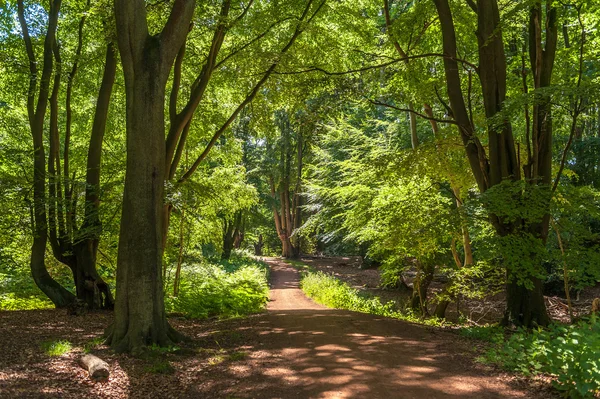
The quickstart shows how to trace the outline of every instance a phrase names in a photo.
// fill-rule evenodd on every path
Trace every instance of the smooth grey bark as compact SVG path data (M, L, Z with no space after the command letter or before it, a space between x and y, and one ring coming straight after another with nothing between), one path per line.
M124 71L126 94L127 162L117 266L117 288L115 308L115 320L108 332L107 342L117 351L139 352L151 344L166 345L181 338L167 323L164 306L162 270L165 162L165 88L171 67L179 50L185 41L195 6L195 0L175 0L167 23L158 35L149 35L146 17L145 0L115 0L115 7L118 44Z

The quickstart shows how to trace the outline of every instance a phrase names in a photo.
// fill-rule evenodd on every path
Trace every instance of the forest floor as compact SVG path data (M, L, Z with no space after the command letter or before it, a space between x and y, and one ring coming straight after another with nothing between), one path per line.
M479 350L474 342L452 332L370 315L325 308L307 299L298 287L299 275L293 267L276 259L266 259L271 267L271 295L267 312L246 318L202 321L170 318L172 325L194 340L177 348L153 351L143 359L113 353L103 345L94 345L112 319L111 313L93 313L81 316L70 316L59 310L0 312L0 398L352 398L552 398L554 394L549 386L541 382L534 387L530 381L500 372L475 362ZM76 363L86 346L112 366L109 381L93 383ZM62 356L50 357L41 348L42 342L69 340L74 349Z

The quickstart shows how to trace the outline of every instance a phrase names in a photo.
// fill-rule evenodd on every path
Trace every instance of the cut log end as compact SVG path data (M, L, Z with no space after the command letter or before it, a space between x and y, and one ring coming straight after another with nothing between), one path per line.
M95 381L103 381L107 380L110 374L109 365L101 359L91 354L87 354L79 359L79 363L83 368L87 370L91 379Z

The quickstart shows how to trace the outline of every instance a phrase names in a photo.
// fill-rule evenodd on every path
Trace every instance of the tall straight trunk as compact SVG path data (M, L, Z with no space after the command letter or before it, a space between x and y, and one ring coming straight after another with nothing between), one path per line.
M160 62L158 54L159 44L150 39L144 50L145 65L137 65L134 79L128 79L126 70L127 94L127 162L117 266L117 298L115 307L116 317L111 344L119 351L135 349L149 343L168 344L169 340L163 300L162 265L164 153L164 87L156 77L161 75L156 69Z
M272 209L276 230L280 241L282 246L282 257L286 258L290 258L294 257L294 252L292 243L287 231L285 224L286 218L283 212L286 210L284 205L281 206L281 214L279 211L275 203L276 197L275 187L274 185L273 178L270 179L271 195L273 200ZM284 204L283 193L280 197L280 201Z
M115 0L115 9L117 36L125 78L127 134L127 161L117 266L117 291L114 323L108 332L107 342L117 351L141 352L146 345L157 344L163 346L181 338L168 324L165 316L162 272L165 162L165 88L171 67L178 51L184 43L195 5L194 0L175 0L171 13L161 33L155 36L149 35L146 17L145 1L141 0Z

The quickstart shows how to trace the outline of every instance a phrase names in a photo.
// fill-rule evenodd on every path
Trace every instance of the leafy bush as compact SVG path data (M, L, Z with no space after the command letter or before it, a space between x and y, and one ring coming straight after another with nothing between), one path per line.
M54 308L54 306L50 300L44 297L37 296L21 297L14 292L10 292L5 294L0 295L0 310L23 310L46 309Z
M557 376L553 382L556 388L563 391L571 398L585 398L592 397L600 391L600 321L593 315L590 320L582 321L576 324L568 326L555 324L546 329L539 329L531 331L519 330L504 340L492 340L495 344L487 352L483 358L486 362L496 364L506 369L520 372L526 375L531 375L544 373Z
M198 264L187 268L183 277L178 298L168 297L166 303L168 310L183 313L192 318L206 318L215 316L224 317L229 317L259 312L263 309L268 299L268 288L266 267L258 262L242 258L220 264Z
M343 309L364 313L377 315L431 325L440 325L441 321L435 318L429 319L419 319L411 313L403 313L397 310L397 305L394 301L390 301L384 304L380 301L380 298L364 294L332 276L321 272L308 272L303 275L301 282L301 287L305 294L316 302L332 308Z

